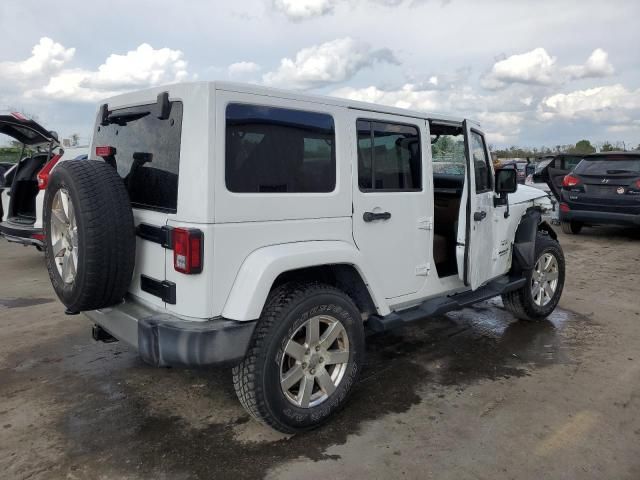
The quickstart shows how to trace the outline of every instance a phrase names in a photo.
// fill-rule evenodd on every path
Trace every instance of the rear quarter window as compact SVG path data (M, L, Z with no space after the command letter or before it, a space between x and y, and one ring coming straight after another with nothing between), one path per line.
M315 193L332 192L336 187L335 127L333 118L328 114L266 106L231 103L226 108L225 182L228 190L237 193Z
M101 125L101 118L97 120L94 135L94 146L112 146L115 150L113 157L105 160L114 163L119 175L123 178L133 207L172 213L177 211L178 184L183 110L183 102L170 102L170 112L167 119L158 118L154 113L154 105L145 105L113 110L110 114L111 119L107 125Z

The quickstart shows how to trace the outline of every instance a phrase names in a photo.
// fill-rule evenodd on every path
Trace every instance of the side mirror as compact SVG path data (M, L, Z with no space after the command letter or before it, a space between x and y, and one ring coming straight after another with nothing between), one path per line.
M495 191L502 196L502 195L516 192L518 184L517 181L517 171L511 168L499 169L501 170L496 171L495 176Z

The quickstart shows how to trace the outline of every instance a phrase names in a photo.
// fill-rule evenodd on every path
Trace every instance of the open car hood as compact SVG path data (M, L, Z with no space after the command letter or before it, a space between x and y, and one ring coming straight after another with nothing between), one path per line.
M53 143L54 147L59 145L57 134L44 128L37 122L18 113L0 112L0 134L5 134L26 145L31 146Z

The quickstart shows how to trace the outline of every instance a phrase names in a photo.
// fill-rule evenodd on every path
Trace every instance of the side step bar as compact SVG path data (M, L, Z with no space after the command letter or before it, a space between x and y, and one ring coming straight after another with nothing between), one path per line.
M366 325L374 332L380 332L390 330L427 317L439 315L468 306L523 287L526 283L526 278L521 276L513 277L505 276L494 280L474 291L468 291L454 295L430 299L415 307L392 313L383 317L375 315L370 316Z

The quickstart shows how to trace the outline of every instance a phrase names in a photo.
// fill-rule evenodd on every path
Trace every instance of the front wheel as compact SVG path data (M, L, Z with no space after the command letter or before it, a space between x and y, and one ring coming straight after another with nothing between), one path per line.
M503 303L506 309L519 319L534 321L544 319L556 308L563 290L565 278L565 260L560 244L546 234L538 233L535 245L535 259L534 268L526 274L527 283L520 289L502 295Z
M277 288L268 299L246 355L242 362L233 369L234 386L240 402L253 417L279 431L286 433L294 433L309 430L320 425L343 406L360 373L364 354L364 334L361 315L349 297L335 287L314 283L290 283Z

